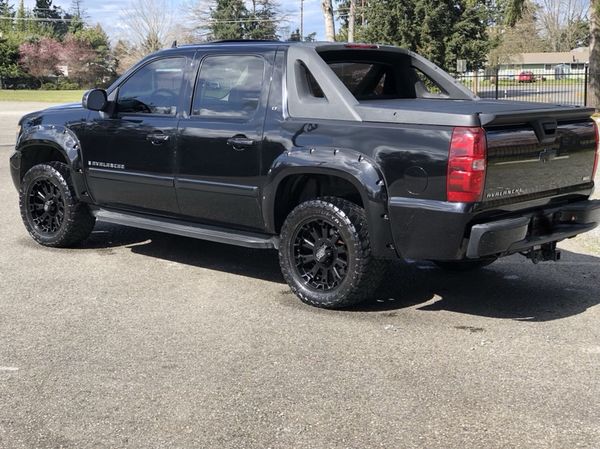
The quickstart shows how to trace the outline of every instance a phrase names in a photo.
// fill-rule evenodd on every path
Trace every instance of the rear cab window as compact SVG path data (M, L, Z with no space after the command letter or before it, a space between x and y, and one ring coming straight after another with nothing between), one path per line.
M382 51L348 50L331 50L318 53L346 87L358 101L397 99L416 99L420 98L437 99L447 99L452 98L441 85L413 64L409 55Z

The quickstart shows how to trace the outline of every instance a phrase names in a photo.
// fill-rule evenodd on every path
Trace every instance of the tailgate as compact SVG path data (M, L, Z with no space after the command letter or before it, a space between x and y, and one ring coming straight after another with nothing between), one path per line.
M596 139L594 123L590 116L593 110L561 110L558 114L544 116L528 114L504 114L486 124L488 166L483 202L513 202L590 188L596 149Z

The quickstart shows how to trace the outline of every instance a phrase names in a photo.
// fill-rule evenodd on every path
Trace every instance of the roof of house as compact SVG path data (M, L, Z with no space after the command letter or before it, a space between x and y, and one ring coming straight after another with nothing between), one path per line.
M567 52L548 52L526 53L521 53L513 55L510 59L510 64L550 64L573 63L589 63L590 50L589 47L580 47Z

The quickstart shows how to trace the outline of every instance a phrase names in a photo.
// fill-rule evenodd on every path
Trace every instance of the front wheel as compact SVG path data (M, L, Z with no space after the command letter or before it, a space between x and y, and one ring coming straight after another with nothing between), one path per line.
M326 197L301 203L288 215L282 228L279 252L280 263L283 275L292 290L303 302L317 307L330 308L339 308L351 306L369 298L380 282L384 265L372 257L367 223L364 209L346 200L332 197Z
M19 190L19 200L22 219L26 228L33 239L44 246L57 247L65 247L72 246L86 239L94 228L95 218L91 214L87 205L78 201L71 183L70 172L66 164L58 162L49 162L33 166L24 176Z

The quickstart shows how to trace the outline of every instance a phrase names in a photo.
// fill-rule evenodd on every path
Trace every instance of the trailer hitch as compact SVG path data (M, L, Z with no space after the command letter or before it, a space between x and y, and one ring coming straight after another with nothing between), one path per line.
M561 257L561 251L556 249L556 242L552 242L541 245L533 246L529 251L521 253L535 264L545 261L559 261Z

